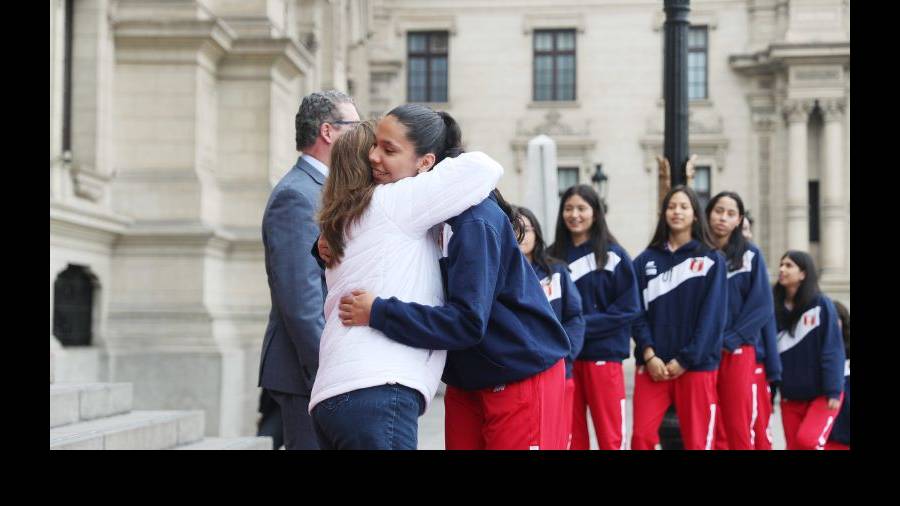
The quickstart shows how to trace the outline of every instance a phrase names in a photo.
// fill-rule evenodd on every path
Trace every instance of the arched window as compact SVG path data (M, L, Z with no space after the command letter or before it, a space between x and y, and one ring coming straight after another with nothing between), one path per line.
M70 264L66 270L59 274L54 284L54 300L53 333L64 346L87 346L91 345L92 331L93 302L95 283L95 277L84 267Z

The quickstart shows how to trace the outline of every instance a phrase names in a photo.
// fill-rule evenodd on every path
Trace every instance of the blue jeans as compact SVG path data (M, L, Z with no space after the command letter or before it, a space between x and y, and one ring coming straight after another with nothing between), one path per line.
M418 417L425 411L425 399L417 390L398 384L387 384L357 390L335 396L322 401L315 406L312 412L313 424L321 450L417 450Z

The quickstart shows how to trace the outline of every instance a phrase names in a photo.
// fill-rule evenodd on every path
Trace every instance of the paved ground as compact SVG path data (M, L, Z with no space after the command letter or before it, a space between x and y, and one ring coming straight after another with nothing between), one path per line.
M444 450L444 409L443 396L439 394L432 402L427 412L420 418L419 427L419 449L426 450ZM623 362L626 381L626 441L630 442L632 421L632 398L634 378L634 359L629 359ZM785 446L783 430L781 422L780 411L776 403L774 416L772 423L773 448L777 450L783 450ZM589 430L591 438L591 449L598 449L593 429L589 423Z

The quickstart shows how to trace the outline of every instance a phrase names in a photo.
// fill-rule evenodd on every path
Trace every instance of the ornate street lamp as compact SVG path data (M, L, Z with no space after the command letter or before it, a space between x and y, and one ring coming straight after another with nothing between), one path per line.
M604 214L608 212L607 194L609 185L607 184L609 177L602 172L602 163L597 163L595 166L596 170L594 175L591 178L592 183L594 184L599 195L601 204L603 207Z

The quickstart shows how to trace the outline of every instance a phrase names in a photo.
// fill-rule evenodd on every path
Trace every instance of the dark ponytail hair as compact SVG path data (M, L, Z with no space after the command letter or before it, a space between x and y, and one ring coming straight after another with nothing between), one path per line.
M666 211L672 198L676 193L681 192L687 196L691 204L694 214L695 220L691 228L691 238L700 242L700 251L704 253L715 248L715 244L712 240L707 221L699 202L696 192L688 186L682 185L678 185L669 190L663 200L660 211L657 226L653 237L648 247L660 249L664 249L670 234L670 230L666 218Z
M811 307L820 293L817 277L816 269L813 258L806 252L791 250L785 253L781 259L790 258L806 275L799 287L794 297L792 310L788 311L784 304L786 296L786 288L777 282L773 289L773 296L775 308L776 320L780 328L785 329L792 335L795 326L805 311Z
M589 241L593 249L598 270L603 270L608 259L608 251L610 246L619 243L608 228L603 207L600 202L600 197L590 185L580 184L571 187L565 191L560 200L555 233L555 241L549 248L549 253L558 258L566 258L566 251L569 246L574 246L569 229L565 224L563 213L567 200L577 194L589 204L593 212L593 222L589 230Z
M437 112L426 106L419 104L407 104L396 107L387 114L393 116L406 128L406 138L413 144L416 154L421 157L429 152L435 155L435 165L446 158L453 158L464 152L462 147L460 127L452 116L445 111Z
M709 221L713 210L720 199L726 197L730 198L736 202L740 218L736 227L731 233L728 241L723 250L723 252L726 257L729 271L739 270L743 265L743 255L748 250L749 246L747 239L743 236L743 220L746 215L743 201L737 193L728 191L723 191L713 197L708 203L706 207L706 216Z
M461 140L462 135L460 127L454 118L448 113L444 111L437 112L445 124L444 149L440 157L436 157L436 163L445 158L454 158L464 152Z
M561 260L548 255L540 224L533 212L524 207L518 206L513 209L521 216L526 218L531 222L535 237L534 246L532 253L533 263L537 265L550 275L552 275L551 266L557 264L566 264Z
M435 165L446 158L453 158L463 153L461 129L455 119L448 113L443 111L437 112L426 106L419 104L404 104L393 109L387 114L394 116L407 129L406 137L414 145L416 153L419 157L432 152L435 156ZM524 236L524 230L518 218L518 214L513 208L502 196L496 188L493 192L499 206L507 216L518 240Z

